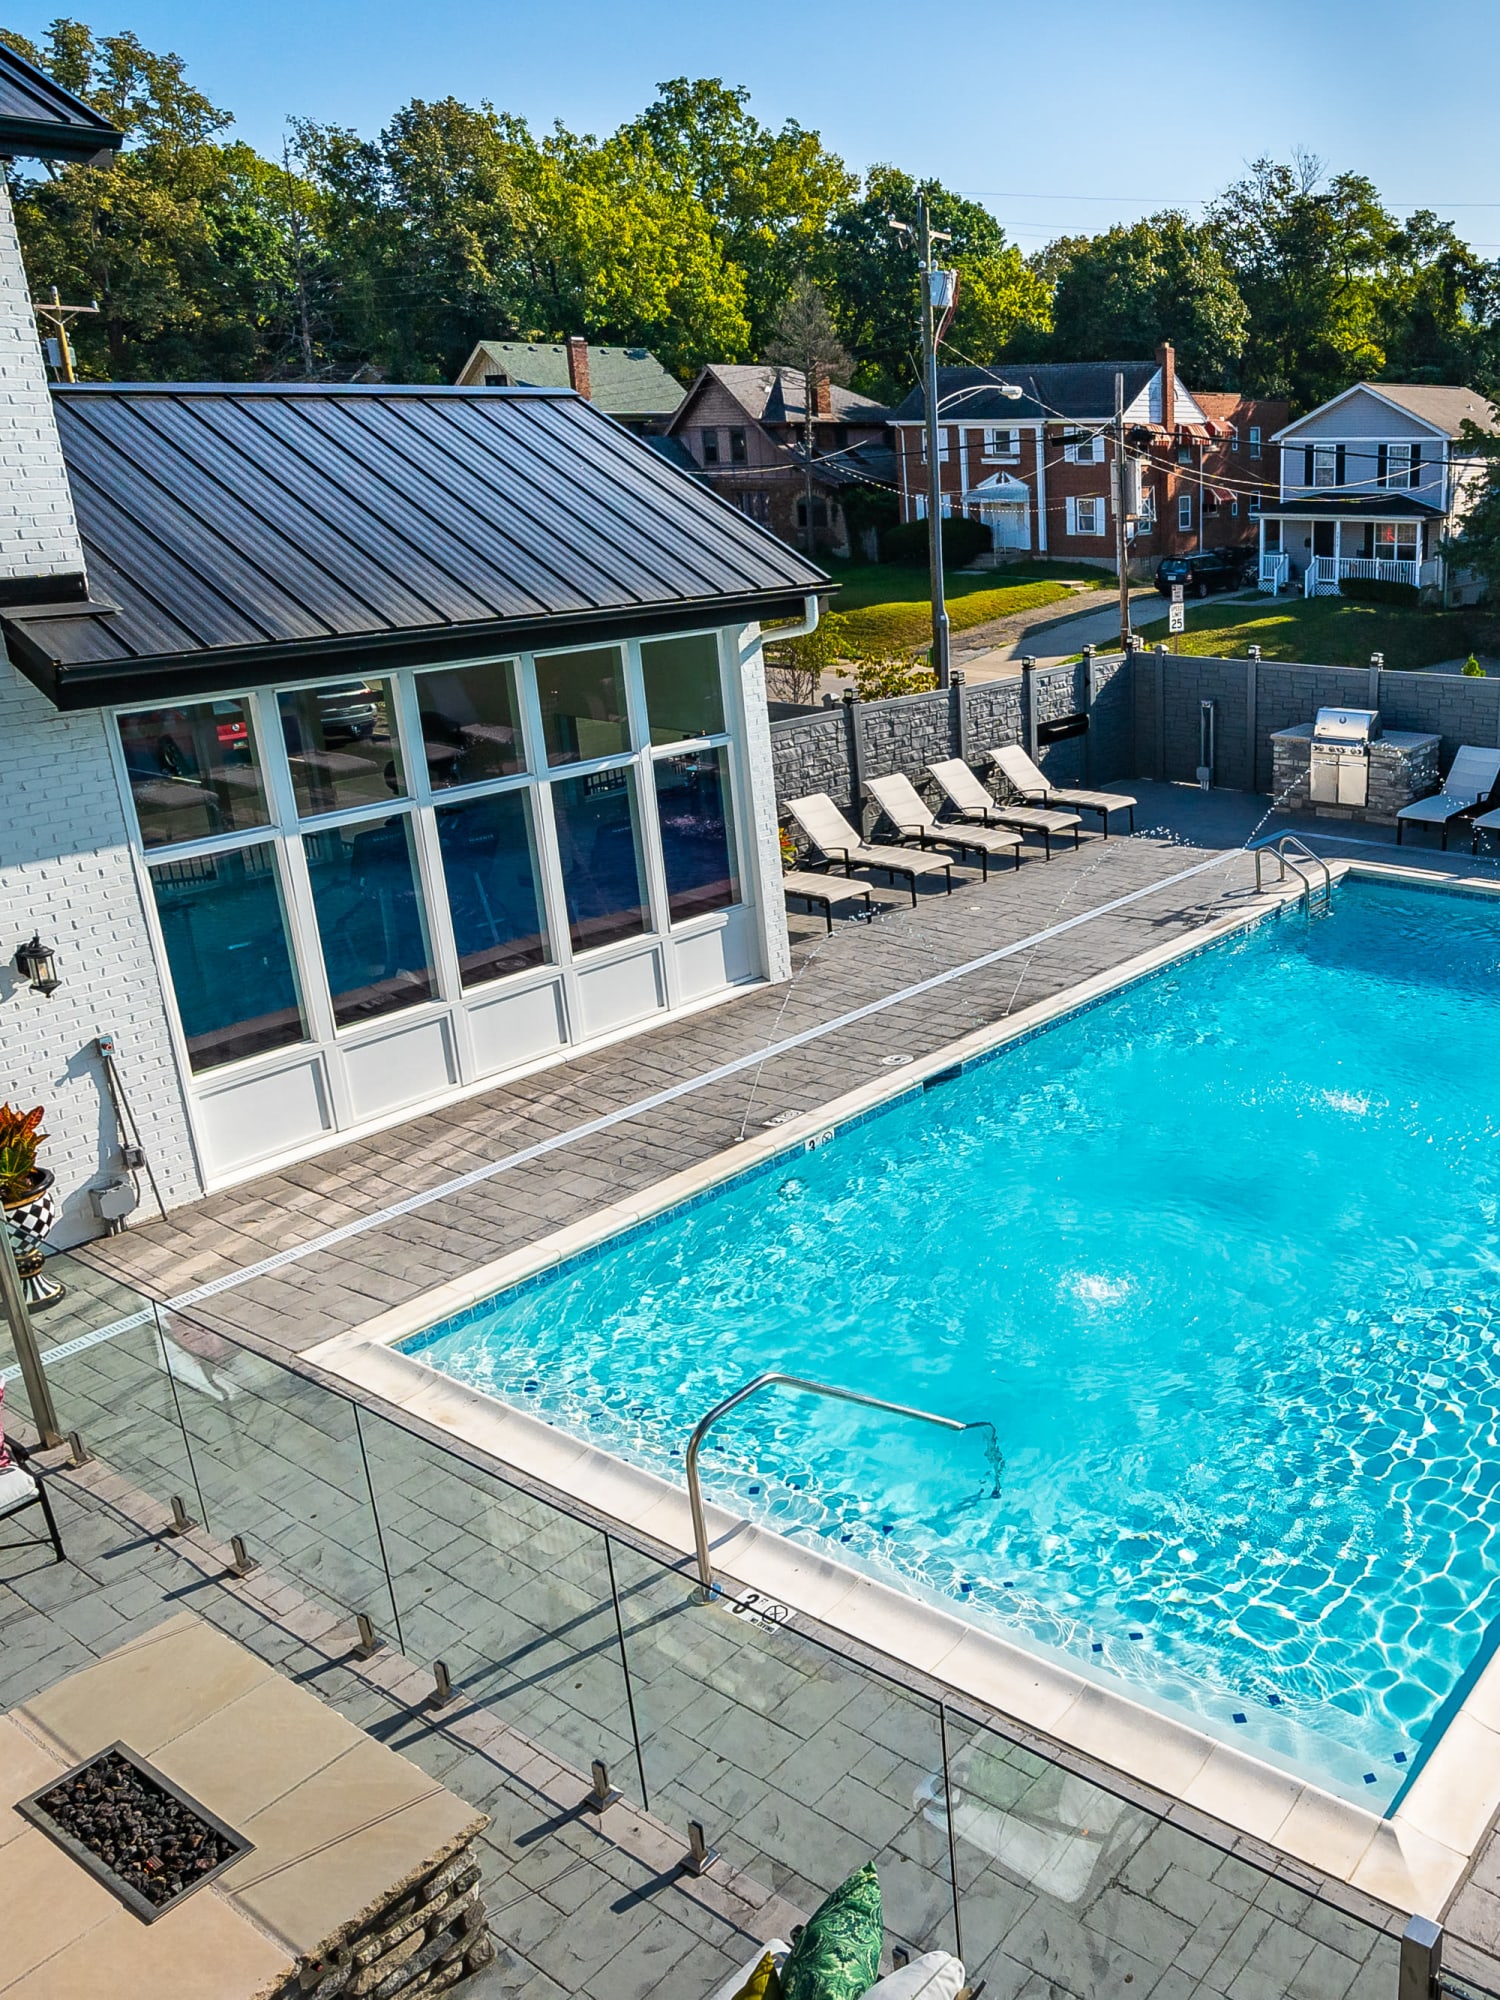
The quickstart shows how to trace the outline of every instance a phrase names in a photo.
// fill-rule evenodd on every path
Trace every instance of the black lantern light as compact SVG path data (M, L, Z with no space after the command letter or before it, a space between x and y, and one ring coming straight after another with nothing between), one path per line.
M15 954L14 963L17 971L37 993L50 998L62 983L57 975L54 948L40 940L39 934L34 933L33 938L18 948Z

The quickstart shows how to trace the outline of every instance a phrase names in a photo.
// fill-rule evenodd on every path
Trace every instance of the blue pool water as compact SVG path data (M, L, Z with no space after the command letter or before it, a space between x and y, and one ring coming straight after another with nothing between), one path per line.
M995 1501L980 1442L776 1391L728 1417L703 1461L710 1495L1115 1685L1379 1810L1388 1805L1484 1657L1500 1601L1500 906L1488 900L1347 882L1325 922L1283 917L1197 956L693 1205L406 1344L430 1364L671 1477L695 1420L729 1389L774 1366L997 1427L1006 1471Z

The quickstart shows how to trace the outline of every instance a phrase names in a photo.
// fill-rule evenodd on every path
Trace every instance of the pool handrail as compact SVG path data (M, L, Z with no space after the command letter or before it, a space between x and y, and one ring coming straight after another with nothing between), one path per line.
M733 1408L767 1387L780 1386L860 1405L955 1431L988 1430L997 1478L993 1498L998 1496L999 1445L994 1425L986 1420L960 1421L837 1386L824 1384L776 1370L761 1374L719 1402L696 1424L686 1448L685 1461L699 1580L696 1595L700 1604L710 1602L716 1593L697 1459L703 1442L713 1425Z
M1324 878L1322 901L1325 906L1331 901L1332 877L1328 863L1295 834L1283 834L1278 838L1255 846L1256 893L1263 893L1262 872L1262 858L1268 851L1274 854L1279 864L1278 880L1283 881L1289 866L1304 886L1302 899L1306 916L1310 919L1314 905L1314 882L1304 862L1321 869Z

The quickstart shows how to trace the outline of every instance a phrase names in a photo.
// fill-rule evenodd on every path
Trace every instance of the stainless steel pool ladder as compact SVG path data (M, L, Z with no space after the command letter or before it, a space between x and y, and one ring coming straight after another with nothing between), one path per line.
M994 1477L993 1497L998 1497L1003 1466L994 1425L984 1420L964 1422L846 1389L774 1371L762 1374L715 1405L695 1426L686 1449L686 1473L696 1550L699 1583L696 1595L699 1602L708 1603L716 1592L698 1466L699 1451L709 1431L721 1416L767 1387L778 1386L851 1403L960 1432L979 1430L989 1432L988 1457Z
M1256 892L1263 893L1262 866L1264 856L1269 852L1274 854L1279 864L1278 880L1284 880L1289 867L1303 884L1302 902L1306 919L1327 915L1331 907L1332 875L1327 863L1294 834L1285 834L1273 843L1269 843L1255 848ZM1321 884L1311 871L1315 869L1321 872Z

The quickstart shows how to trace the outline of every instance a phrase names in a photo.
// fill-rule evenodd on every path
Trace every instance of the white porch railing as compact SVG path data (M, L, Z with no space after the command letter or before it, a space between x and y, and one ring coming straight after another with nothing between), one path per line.
M1405 584L1416 587L1441 581L1441 560L1435 557L1423 563L1411 560L1341 557L1315 555L1309 559L1304 574L1304 597L1340 594L1340 582L1344 579L1366 579Z
M1285 552L1266 552L1260 557L1259 570L1259 590L1275 595L1287 584L1289 576L1289 558Z

